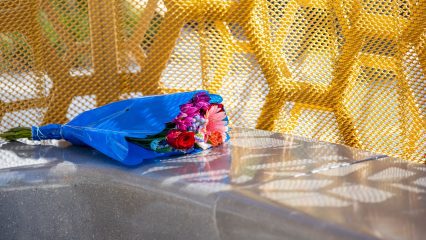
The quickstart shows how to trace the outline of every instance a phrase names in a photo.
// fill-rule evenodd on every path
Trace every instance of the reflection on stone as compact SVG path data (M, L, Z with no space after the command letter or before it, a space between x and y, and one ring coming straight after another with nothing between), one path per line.
M232 183L239 184L244 183L253 179L253 177L251 176L245 175L241 175L241 176L234 178L232 178Z
M156 166L152 167L142 172L140 175L144 175L160 171L162 171L166 170L179 168L179 166Z
M374 188L362 185L351 185L349 186L343 186L335 188L329 191L330 192L348 199L365 203L377 203L382 202L394 196L392 193Z
M404 185L399 183L395 183L393 184L392 185L392 186L397 187L397 188L411 192L418 193L422 193L426 192L425 190L418 188L414 186L412 186Z
M378 181L392 181L404 179L409 177L415 175L415 173L407 170L396 167L391 167L368 177L369 180Z
M230 185L222 183L190 183L184 187L184 190L191 193L195 192L199 195L205 196L213 193L225 191L228 191L232 189Z
M335 208L348 206L352 203L337 198L325 195L321 193L313 192L268 192L261 194L265 197L272 200L288 205L296 207L331 207Z
M342 167L330 169L327 171L323 171L319 173L322 175L324 175L334 177L340 177L348 175L354 172L356 172L364 168L365 168L365 166L360 164L358 164L353 165L347 165Z
M332 180L313 180L293 179L287 179L283 180L280 180L272 181L268 183L262 185L258 188L264 191L270 191L291 190L316 190L324 187L332 183Z
M414 181L413 183L420 186L426 187L426 177L422 177L424 178L420 178Z
M23 166L35 165L44 164L49 162L49 160L45 159L27 158L23 158L19 156L15 153L10 151L0 149L0 169L9 168L13 168Z
M268 163L264 163L256 165L252 165L246 167L249 169L254 170L268 169L272 169L281 168L289 166L294 166L310 164L316 163L316 161L312 159L300 159L298 160L288 161L278 162Z
M268 158L273 156L275 155L271 154L267 153L268 154L250 154L241 156L240 159L241 160L255 159L257 158L264 159L265 157L269 157ZM277 156L276 154L275 156Z
M282 171L265 171L264 174L273 176L274 177L294 177L299 176L304 174L305 173L298 172Z

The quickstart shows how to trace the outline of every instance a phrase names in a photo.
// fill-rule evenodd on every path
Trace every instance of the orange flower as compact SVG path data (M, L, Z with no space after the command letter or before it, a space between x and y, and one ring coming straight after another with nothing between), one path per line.
M217 131L213 132L208 138L208 142L213 146L217 146L222 144L224 140L223 138L223 134L221 132Z

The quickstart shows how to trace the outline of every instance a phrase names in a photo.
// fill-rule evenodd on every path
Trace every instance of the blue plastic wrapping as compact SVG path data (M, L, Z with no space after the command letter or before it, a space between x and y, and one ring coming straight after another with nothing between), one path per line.
M64 139L75 145L80 145L89 146L118 161L126 165L134 165L142 163L144 159L149 159L184 154L180 151L175 151L164 153L157 152L146 149L126 140L126 137L139 138L145 138L149 135L157 134L165 128L165 123L170 122L181 112L179 106L189 102L196 93L208 91L195 91L191 92L178 93L165 95L149 96L120 101L116 102L82 113L66 124L62 125L58 124L51 124L39 127L32 127L32 136L33 140L53 139ZM210 98L210 103L221 103L222 99L219 95L209 94ZM193 153L202 150L198 149L192 149L189 153Z

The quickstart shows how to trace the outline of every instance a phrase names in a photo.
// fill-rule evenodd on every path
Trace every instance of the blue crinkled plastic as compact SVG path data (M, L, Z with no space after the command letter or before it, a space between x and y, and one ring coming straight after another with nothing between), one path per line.
M183 154L182 152L176 151L165 153L154 152L127 141L125 137L141 138L161 132L165 127L165 123L170 122L179 114L180 110L179 106L190 101L195 94L199 92L204 92L209 93L206 91L196 91L192 92L178 93L173 94L141 97L116 102L88 111L82 113L68 123L63 125L57 124L51 124L40 127L32 127L32 136L33 140L53 139L64 139L75 145L82 145L89 146L96 149L106 155L126 165L136 165L142 163L144 159L148 159ZM213 94L209 94L212 103L221 103L223 97ZM190 153L196 152L201 150L197 149Z

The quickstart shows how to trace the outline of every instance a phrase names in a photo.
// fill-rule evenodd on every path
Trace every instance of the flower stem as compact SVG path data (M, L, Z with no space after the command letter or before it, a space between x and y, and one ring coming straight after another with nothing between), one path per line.
M25 127L15 127L17 128L12 128L3 133L0 133L0 137L9 141L14 141L18 139L23 138L31 139L32 137L32 135L31 128Z

